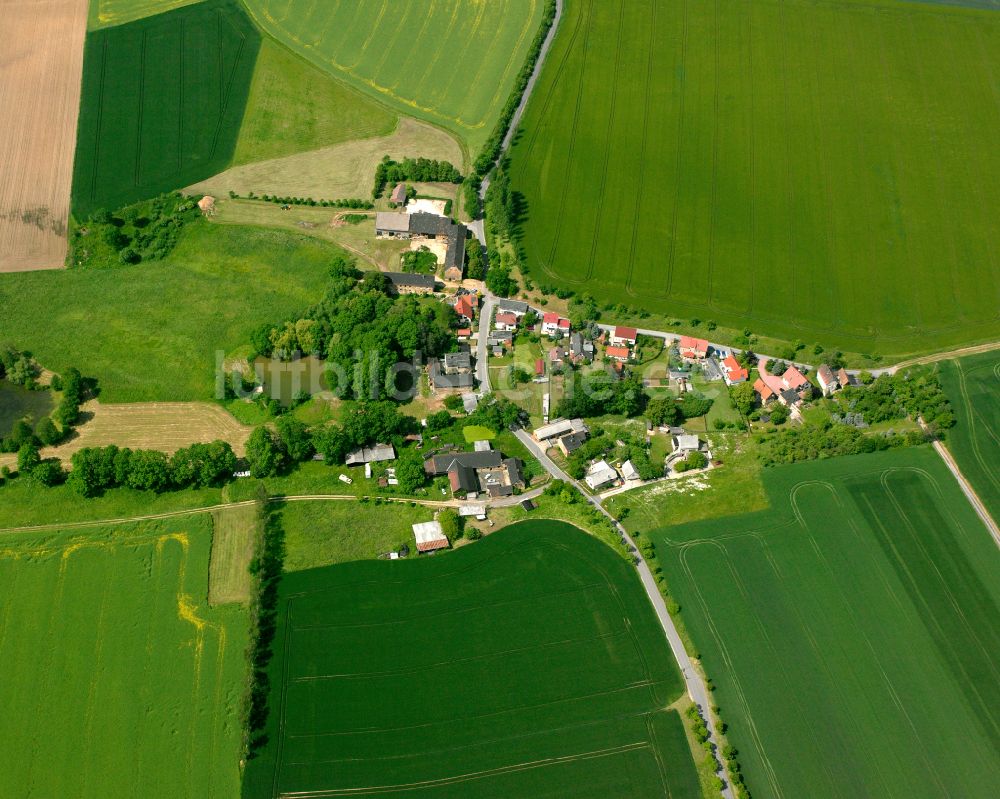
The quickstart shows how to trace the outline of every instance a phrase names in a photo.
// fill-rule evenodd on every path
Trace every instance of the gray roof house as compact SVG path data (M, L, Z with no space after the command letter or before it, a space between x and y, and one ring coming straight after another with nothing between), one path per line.
M389 279L395 291L400 294L411 293L429 293L434 291L436 283L433 275L420 274L416 273L390 272L384 272L385 276Z
M396 458L395 450L391 444L377 444L371 447L363 447L352 452L347 455L345 462L348 466L377 462L390 461Z

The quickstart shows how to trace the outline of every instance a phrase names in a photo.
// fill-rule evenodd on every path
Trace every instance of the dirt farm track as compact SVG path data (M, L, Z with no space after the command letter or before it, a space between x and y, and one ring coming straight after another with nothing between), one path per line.
M62 267L66 253L66 236L88 8L88 0L0 0L0 14L4 34L0 39L0 273Z

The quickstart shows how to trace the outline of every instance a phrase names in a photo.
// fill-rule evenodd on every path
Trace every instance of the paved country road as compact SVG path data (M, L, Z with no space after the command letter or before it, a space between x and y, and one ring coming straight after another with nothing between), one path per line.
M659 620L686 684L689 696L701 708L711 736L715 741L719 740L711 714L707 686L691 662L675 625L666 607L663 597L648 565L629 534L603 506L600 499L586 492L579 483L557 466L526 431L520 429L516 434L518 438L539 461L552 477L573 485L588 501L611 521L638 558L637 569L643 586ZM735 799L728 778L721 794L728 799Z

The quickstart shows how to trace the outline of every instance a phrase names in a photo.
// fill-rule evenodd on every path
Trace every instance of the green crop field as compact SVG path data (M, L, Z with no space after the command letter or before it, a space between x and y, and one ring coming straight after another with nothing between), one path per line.
M565 14L512 152L512 181L524 204L519 234L528 269L536 279L682 319L700 318L735 328L858 352L896 355L1000 335L1000 226L1000 148L994 146L1000 123L1000 15L990 11L883 0L757 0L567 0Z
M102 402L207 400L215 397L216 356L246 345L254 328L298 312L321 299L328 263L343 251L328 242L290 232L238 226L222 226L199 220L185 228L177 248L164 260L104 270L72 270L16 273L0 276L0 341L18 342L48 368L58 372L72 366L99 380Z
M995 520L1000 519L1000 353L993 352L940 363L940 375L945 389L955 409L958 423L955 428L949 430L946 445L958 463L959 467Z
M184 6L202 2L202 0L90 0L88 20L88 28L93 29L118 25L169 11Z
M395 561L363 561L286 574L281 585L266 748L247 766L243 797L400 796L468 797L561 796L700 797L698 781L679 716L666 708L682 694L682 683L661 630L631 566L605 545L567 524L549 521L520 523L453 553Z
M266 37L261 43L246 108L233 159L233 164L242 164L304 152L344 142L389 135L397 127L398 119L395 114ZM374 167L364 179L370 184L374 174Z
M0 771L0 796L146 797L231 797L239 794L240 708L244 679L247 618L237 606L208 609L206 599L210 535L209 516L174 521L44 535L5 535L0 546L0 582L3 586L0 620L0 737L4 742L4 766Z
M316 2L312 0L246 0L247 9L263 30L330 73L401 112L442 126L455 133L474 154L493 128L542 18L543 0L410 0L406 2Z
M715 695L754 797L899 797L903 799L993 796L1000 777L1000 552L933 448L921 448L774 468L764 473L772 506L770 511L666 528L653 533L668 581L716 689Z
M231 161L243 116L261 37L236 0L211 0L122 25L87 33L72 194L73 210L79 216L99 207L112 208L186 185L225 169Z

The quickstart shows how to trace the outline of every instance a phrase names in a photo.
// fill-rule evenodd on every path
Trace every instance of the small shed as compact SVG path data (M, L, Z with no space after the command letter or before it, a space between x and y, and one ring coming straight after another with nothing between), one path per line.
M400 205L406 204L407 198L407 191L405 183L398 183L392 191L390 198L390 202Z
M413 524L412 527L415 538L417 550L420 552L430 552L449 547L448 539L444 534L440 522L436 521L430 521L428 522Z

